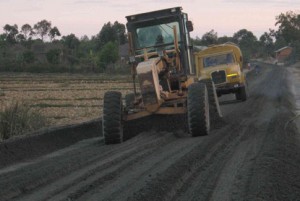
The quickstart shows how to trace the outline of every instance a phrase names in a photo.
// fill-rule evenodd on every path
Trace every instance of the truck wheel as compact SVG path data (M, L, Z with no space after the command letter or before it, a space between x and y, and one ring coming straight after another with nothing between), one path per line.
M246 83L245 86L241 87L237 93L236 94L236 98L237 100L246 101L248 97L248 87Z
M206 85L202 83L195 83L191 85L188 88L187 105L188 127L190 132L193 137L199 136L203 136L208 134L210 129L209 106L208 95Z
M236 92L235 93L236 100L241 100L241 92L240 94L241 89L240 89Z
M123 140L123 135L122 114L122 95L120 92L114 91L109 91L105 93L104 97L103 108L102 127L102 131L104 138L105 145L106 144L112 144L121 143Z
M215 86L212 80L202 80L199 82L205 83L206 87L207 87L208 95L209 105L210 119L212 122L216 122L220 121L222 117L222 113L220 107L218 97L217 95Z

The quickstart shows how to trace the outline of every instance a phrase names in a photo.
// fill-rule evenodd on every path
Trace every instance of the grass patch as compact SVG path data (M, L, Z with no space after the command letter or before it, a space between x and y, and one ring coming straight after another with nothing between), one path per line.
M47 121L45 117L43 116L37 111L32 110L29 106L23 103L15 102L17 103L13 103L5 108L4 111L0 111L0 140L3 140L11 138L11 137L21 135L27 132L33 131L41 128L47 125Z

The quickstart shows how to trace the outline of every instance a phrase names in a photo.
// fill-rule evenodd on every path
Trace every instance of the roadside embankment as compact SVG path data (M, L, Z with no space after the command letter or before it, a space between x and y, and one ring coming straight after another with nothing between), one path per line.
M0 143L0 168L10 165L14 163L29 160L46 154L71 145L81 140L93 137L100 136L102 131L101 126L101 119L96 119L91 121L78 124L63 126L47 128L33 133L28 136L19 137L7 140Z

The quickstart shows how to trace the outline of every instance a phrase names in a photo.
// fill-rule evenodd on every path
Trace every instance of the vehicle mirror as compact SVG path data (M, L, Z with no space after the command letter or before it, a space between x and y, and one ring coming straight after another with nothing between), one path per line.
M192 32L193 30L193 25L192 21L188 21L187 20L186 25L188 32Z

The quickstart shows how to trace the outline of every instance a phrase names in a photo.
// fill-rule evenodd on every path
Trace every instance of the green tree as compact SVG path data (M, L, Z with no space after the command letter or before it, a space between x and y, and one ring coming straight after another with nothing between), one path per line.
M101 30L97 36L97 49L100 50L101 48L102 47L107 43L111 41L116 41L116 35L115 31L112 27L112 26L111 22L107 22L109 23L104 24Z
M65 46L70 49L74 50L77 49L80 43L79 39L73 34L69 34L71 35L63 36L61 40L64 46Z
M61 36L61 34L56 26L54 27L49 31L48 36L49 36L51 41L53 41L55 37L60 36Z
M246 29L242 29L237 32L235 34L234 32L233 39L237 44L242 45L246 44L255 43L257 40L256 36L254 36L254 34L250 31L249 31Z
M96 37L97 45L96 47L98 51L99 50L107 43L110 42L117 42L120 46L120 44L124 44L126 41L127 35L126 37L125 29L125 25L121 24L120 23L116 21L113 25L111 22L104 24L101 30Z
M213 29L203 35L201 41L202 39L202 44L207 46L209 45L216 44L218 40L217 31L216 33Z
M228 42L233 42L233 38L231 37L225 36L220 37L218 38L218 42L216 43L221 44Z
M270 33L264 32L264 33L259 39L260 44L262 48L261 53L262 55L266 54L266 56L272 55L275 49L274 48L274 43L272 35Z
M257 53L258 43L257 39L252 32L247 30L248 29L242 29L233 34L233 42L234 42L239 45L243 53L244 59L245 63L246 62Z
M87 56L86 57L90 58L94 56L94 52L96 51L96 41L94 37L93 36L91 40L87 37L89 36L84 35L86 36L81 37L80 42L80 44L78 48L79 53L81 57Z
M201 40L197 35L195 39L193 38L191 38L192 44L194 45L198 45L196 46L200 45L198 46L202 45L202 41Z
M17 36L19 32L18 30L18 26L15 24L16 25L12 25L6 24L3 29L4 29L6 36L6 41L12 44L15 43L16 43L16 36Z
M21 28L21 32L24 36L26 40L28 40L30 36L31 37L34 33L32 27L28 24L24 24Z
M29 64L34 62L35 58L35 57L33 52L28 50L29 51L25 51L23 54L23 58L24 62Z
M284 14L282 13L278 16L276 18L276 26L279 26L277 31L275 33L276 40L275 44L277 48L280 48L287 45L291 46L294 50L293 57L299 60L300 58L300 14L292 11L289 11Z
M276 31L277 38L278 37L282 36L289 44L291 42L300 40L300 14L298 14L292 11L289 11L284 14L282 13L278 16L276 18L276 24L274 24L279 26L277 33Z
M26 41L26 39L24 35L22 34L18 34L16 37L16 41L18 42L22 42Z
M119 55L118 54L118 45L114 42L107 42L102 49L99 54L99 60L100 66L105 68L107 64L115 63L118 59Z
M43 20L35 24L33 28L35 31L35 33L41 37L42 41L44 41L44 37L49 34L49 33L51 29L51 22L50 22L46 20Z
M127 42L127 38L125 25L120 23L117 21L115 21L112 28L114 29L117 35L117 40L119 44L119 45L124 44Z
M51 64L59 64L60 60L60 56L61 50L59 49L53 49L49 50L46 54L47 61Z

